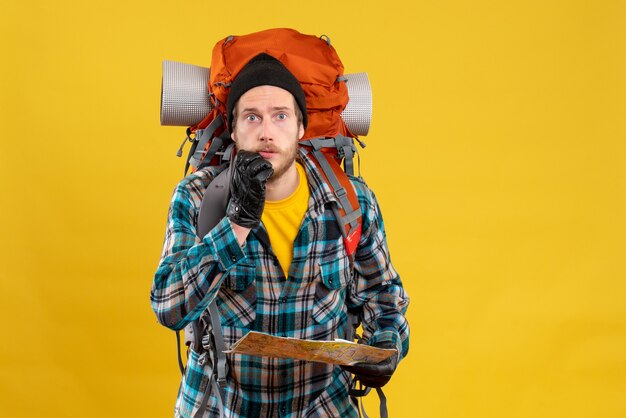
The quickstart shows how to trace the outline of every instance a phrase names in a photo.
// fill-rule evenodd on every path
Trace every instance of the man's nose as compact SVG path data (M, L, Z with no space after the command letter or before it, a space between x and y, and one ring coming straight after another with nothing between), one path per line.
M260 135L259 139L262 141L272 141L273 139L273 126L272 122L270 118L264 118L262 122L260 131Z

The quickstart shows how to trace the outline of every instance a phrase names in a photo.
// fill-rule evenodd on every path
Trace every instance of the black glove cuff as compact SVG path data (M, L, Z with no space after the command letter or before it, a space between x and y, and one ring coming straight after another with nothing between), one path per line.
M245 210L245 208L237 202L231 199L228 205L227 210L227 216L230 221L242 227L253 229L259 226L260 222L260 217L252 214Z

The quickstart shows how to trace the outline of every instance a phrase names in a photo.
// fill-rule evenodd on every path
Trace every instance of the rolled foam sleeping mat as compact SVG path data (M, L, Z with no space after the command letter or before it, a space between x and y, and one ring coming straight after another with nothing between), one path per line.
M191 126L199 122L210 112L212 108L207 89L210 68L172 61L164 60L163 65L161 104L160 115L161 125L172 126ZM349 97L349 102L341 115L349 130L357 135L367 135L370 126L372 115L372 99L371 88L367 74L363 73L345 74Z

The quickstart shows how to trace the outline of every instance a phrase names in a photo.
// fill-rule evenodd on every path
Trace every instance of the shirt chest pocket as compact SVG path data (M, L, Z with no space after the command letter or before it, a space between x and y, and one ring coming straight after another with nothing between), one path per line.
M339 317L342 312L346 310L346 297L347 287L350 281L351 275L351 271L349 261L347 257L338 257L337 259L319 263L319 271L316 280L314 304L312 311L312 318L319 324L325 323L334 318Z
M217 305L220 315L222 325L243 328L249 328L254 321L256 314L256 303L257 299L256 290L256 266L253 264L238 264L227 272L217 297Z

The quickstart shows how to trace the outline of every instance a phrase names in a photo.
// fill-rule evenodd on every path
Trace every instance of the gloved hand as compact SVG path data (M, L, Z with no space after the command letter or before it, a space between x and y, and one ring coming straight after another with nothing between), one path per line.
M350 366L340 366L345 370L355 375L363 385L372 388L379 388L384 386L390 379L397 366L398 358L396 353L393 355L377 364L364 363L360 363ZM387 349L397 349L396 345L389 341L385 341L372 345L376 347Z
M273 173L273 171L271 163L262 158L260 154L242 150L237 153L233 168L233 172L230 185L230 199L227 210L227 215L230 220L237 225L251 229L257 227L260 223L265 201L265 185L268 179Z

